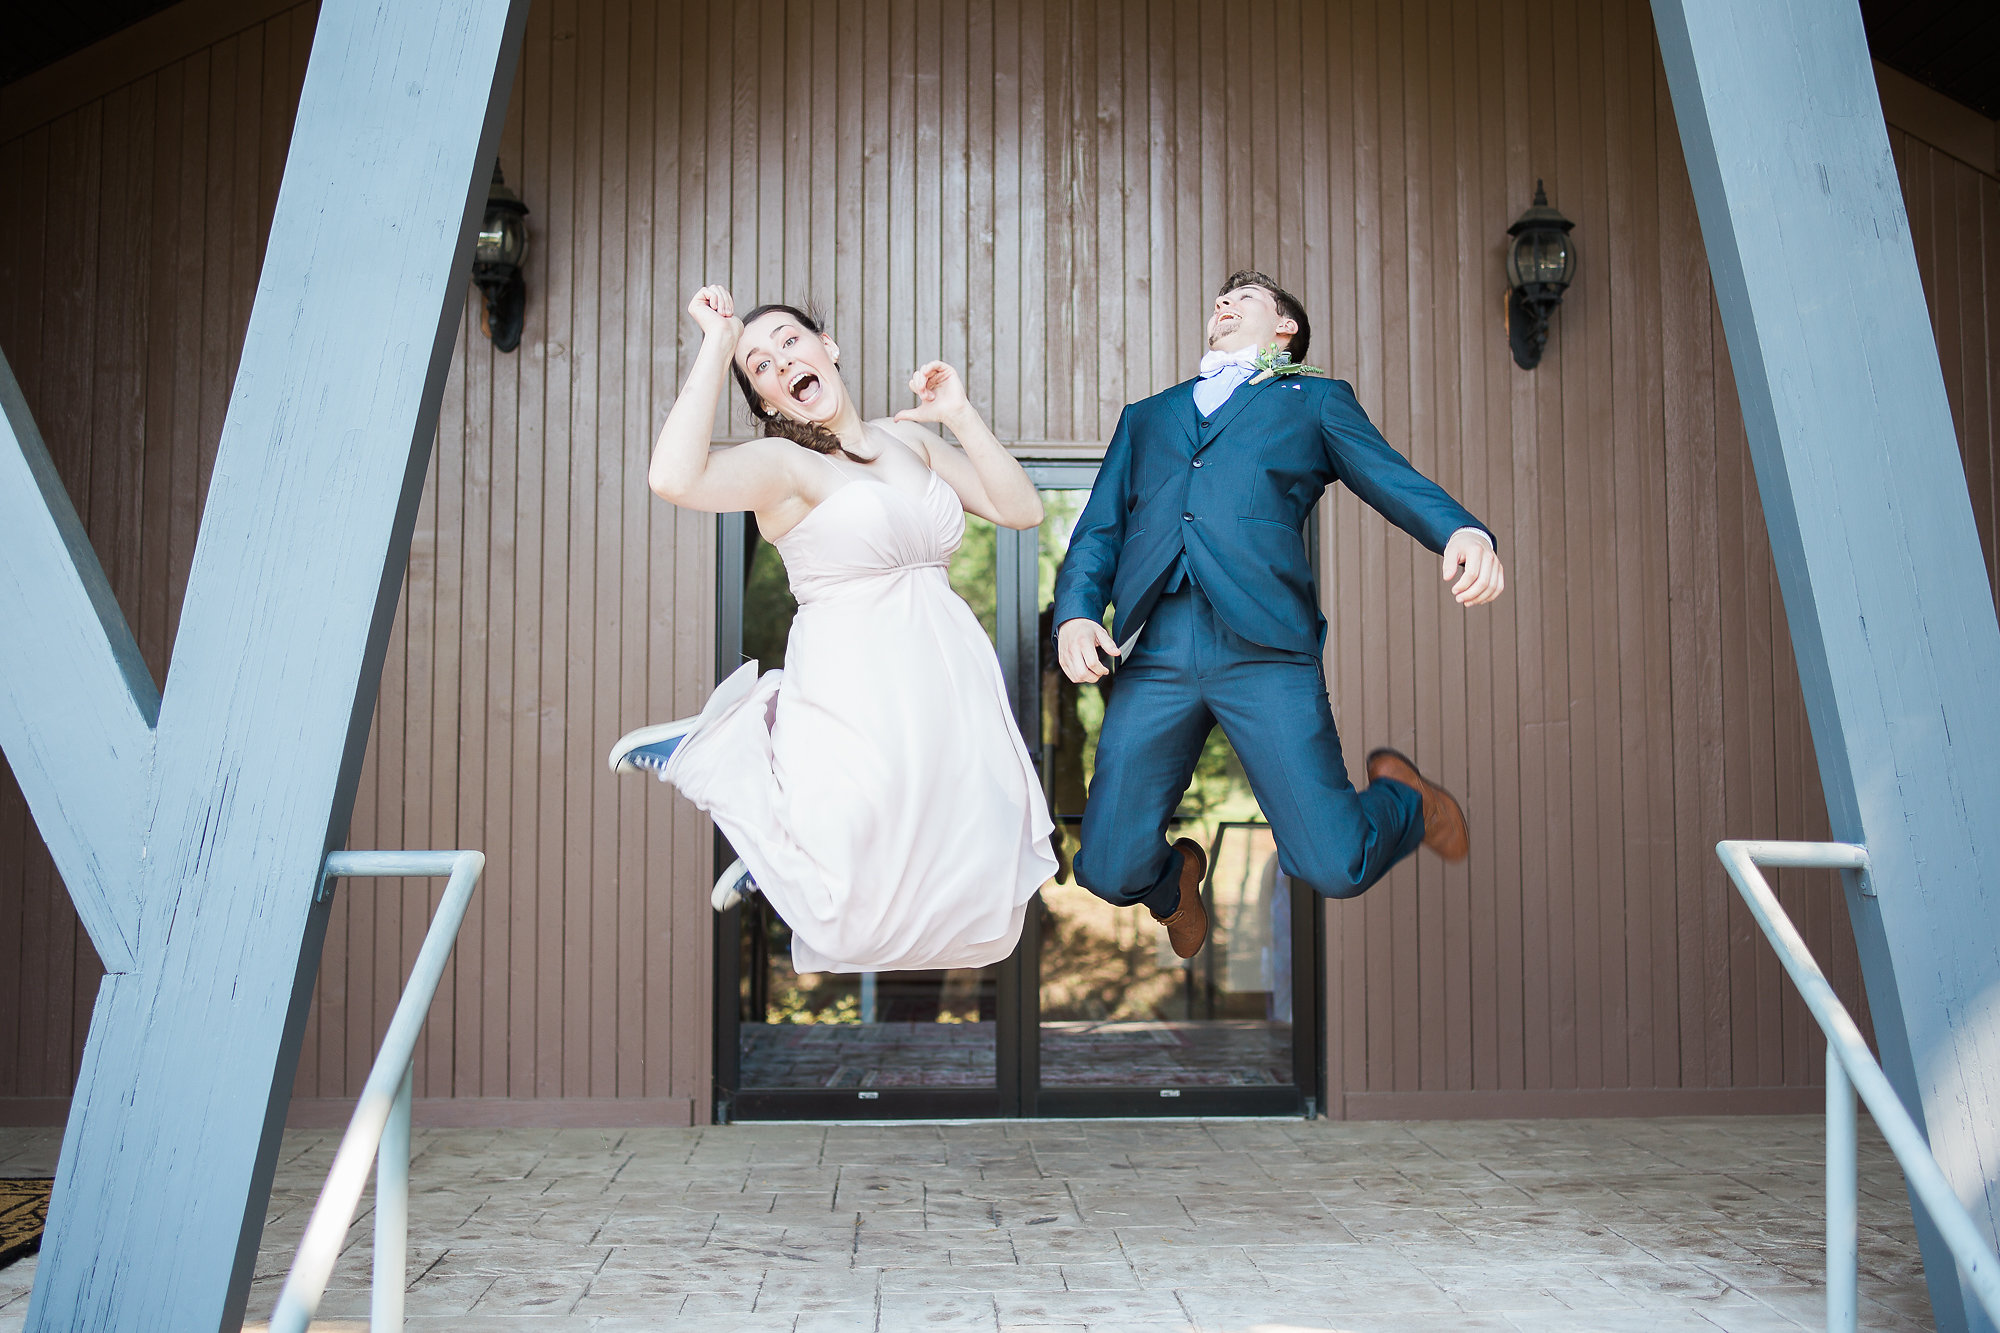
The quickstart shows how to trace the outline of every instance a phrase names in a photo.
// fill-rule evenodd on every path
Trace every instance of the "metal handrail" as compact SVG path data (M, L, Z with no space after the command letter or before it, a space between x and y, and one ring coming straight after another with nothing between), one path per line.
M327 856L323 878L450 877L329 1172L327 1182L304 1232L270 1322L271 1333L307 1333L355 1216L371 1160L377 1168L370 1330L375 1333L402 1328L406 1266L413 1065L415 1045L486 859L478 850L337 852Z
M2000 1324L2000 1262L1942 1172L1923 1135L1868 1048L1859 1029L1835 993L1758 867L1823 868L1869 872L1867 850L1854 844L1726 840L1717 845L1718 856L1828 1040L1827 1077L1827 1326L1831 1333L1851 1333L1858 1327L1858 1185L1855 1094L1865 1102L1902 1168L1912 1192L1925 1209L1989 1317Z

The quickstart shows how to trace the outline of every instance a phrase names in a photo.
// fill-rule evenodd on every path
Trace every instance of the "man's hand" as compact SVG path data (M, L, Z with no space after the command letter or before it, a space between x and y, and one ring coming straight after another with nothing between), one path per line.
M1467 608L1485 604L1497 598L1504 589L1504 569L1494 549L1480 536L1470 531L1461 531L1453 536L1443 554L1442 579L1453 582L1452 593L1458 602Z
M1099 656L1100 648L1115 657L1120 652L1115 641L1101 623L1085 618L1076 618L1064 622L1058 629L1058 657L1060 666L1069 679L1078 684L1094 683L1108 674L1110 669Z

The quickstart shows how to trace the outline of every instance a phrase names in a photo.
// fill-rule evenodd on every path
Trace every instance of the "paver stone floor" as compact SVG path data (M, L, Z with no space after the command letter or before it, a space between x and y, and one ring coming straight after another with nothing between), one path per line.
M640 1330L838 1331L928 1329L1248 1333L1530 1330L1539 1333L1745 1333L1823 1327L1822 1122L1806 1116L1573 1121L1354 1123L1260 1120L738 1125L677 1130L418 1130L414 1159L408 1327L462 1333L619 1333ZM1864 1126L1860 1164L1862 1328L1927 1329L1929 1309L1901 1176L1881 1139ZM338 1138L332 1131L288 1130L249 1305L252 1321L267 1319ZM327 1328L362 1328L368 1307L367 1201L319 1315ZM0 1175L52 1170L58 1132L0 1129ZM0 1333L22 1328L35 1262L0 1269Z

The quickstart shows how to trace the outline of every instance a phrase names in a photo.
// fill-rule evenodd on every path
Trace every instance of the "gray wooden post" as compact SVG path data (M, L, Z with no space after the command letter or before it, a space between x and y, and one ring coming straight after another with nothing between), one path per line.
M0 370L0 721L0 739L106 967L67 1128L28 1324L30 1330L234 1330L242 1318L326 917L314 901L323 854L343 841L465 288L528 0L324 0L251 318L206 503L164 697L158 698L9 374Z
M1857 6L1776 0L1652 0L1656 23L1735 373L1835 837L1867 845L1874 897L1850 881L1847 894L1886 1073L1926 1132L1945 1174L1992 1239L2000 1234L2000 838L2000 639L1910 235ZM1953 1260L1918 1211L1926 1272L1940 1329L1990 1328L1955 1276Z
M159 703L159 694L35 425L11 368L0 355L0 583L0 624L17 628L0 635L0 738L93 946L108 973L133 971L140 912L134 879Z

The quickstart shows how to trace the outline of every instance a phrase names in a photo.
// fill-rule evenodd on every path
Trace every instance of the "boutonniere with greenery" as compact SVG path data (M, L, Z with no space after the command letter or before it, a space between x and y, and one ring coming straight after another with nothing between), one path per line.
M1253 385L1261 383L1269 379L1297 375L1324 375L1324 370L1301 363L1294 362L1288 352L1274 342L1258 352L1252 363L1259 372L1248 381Z

